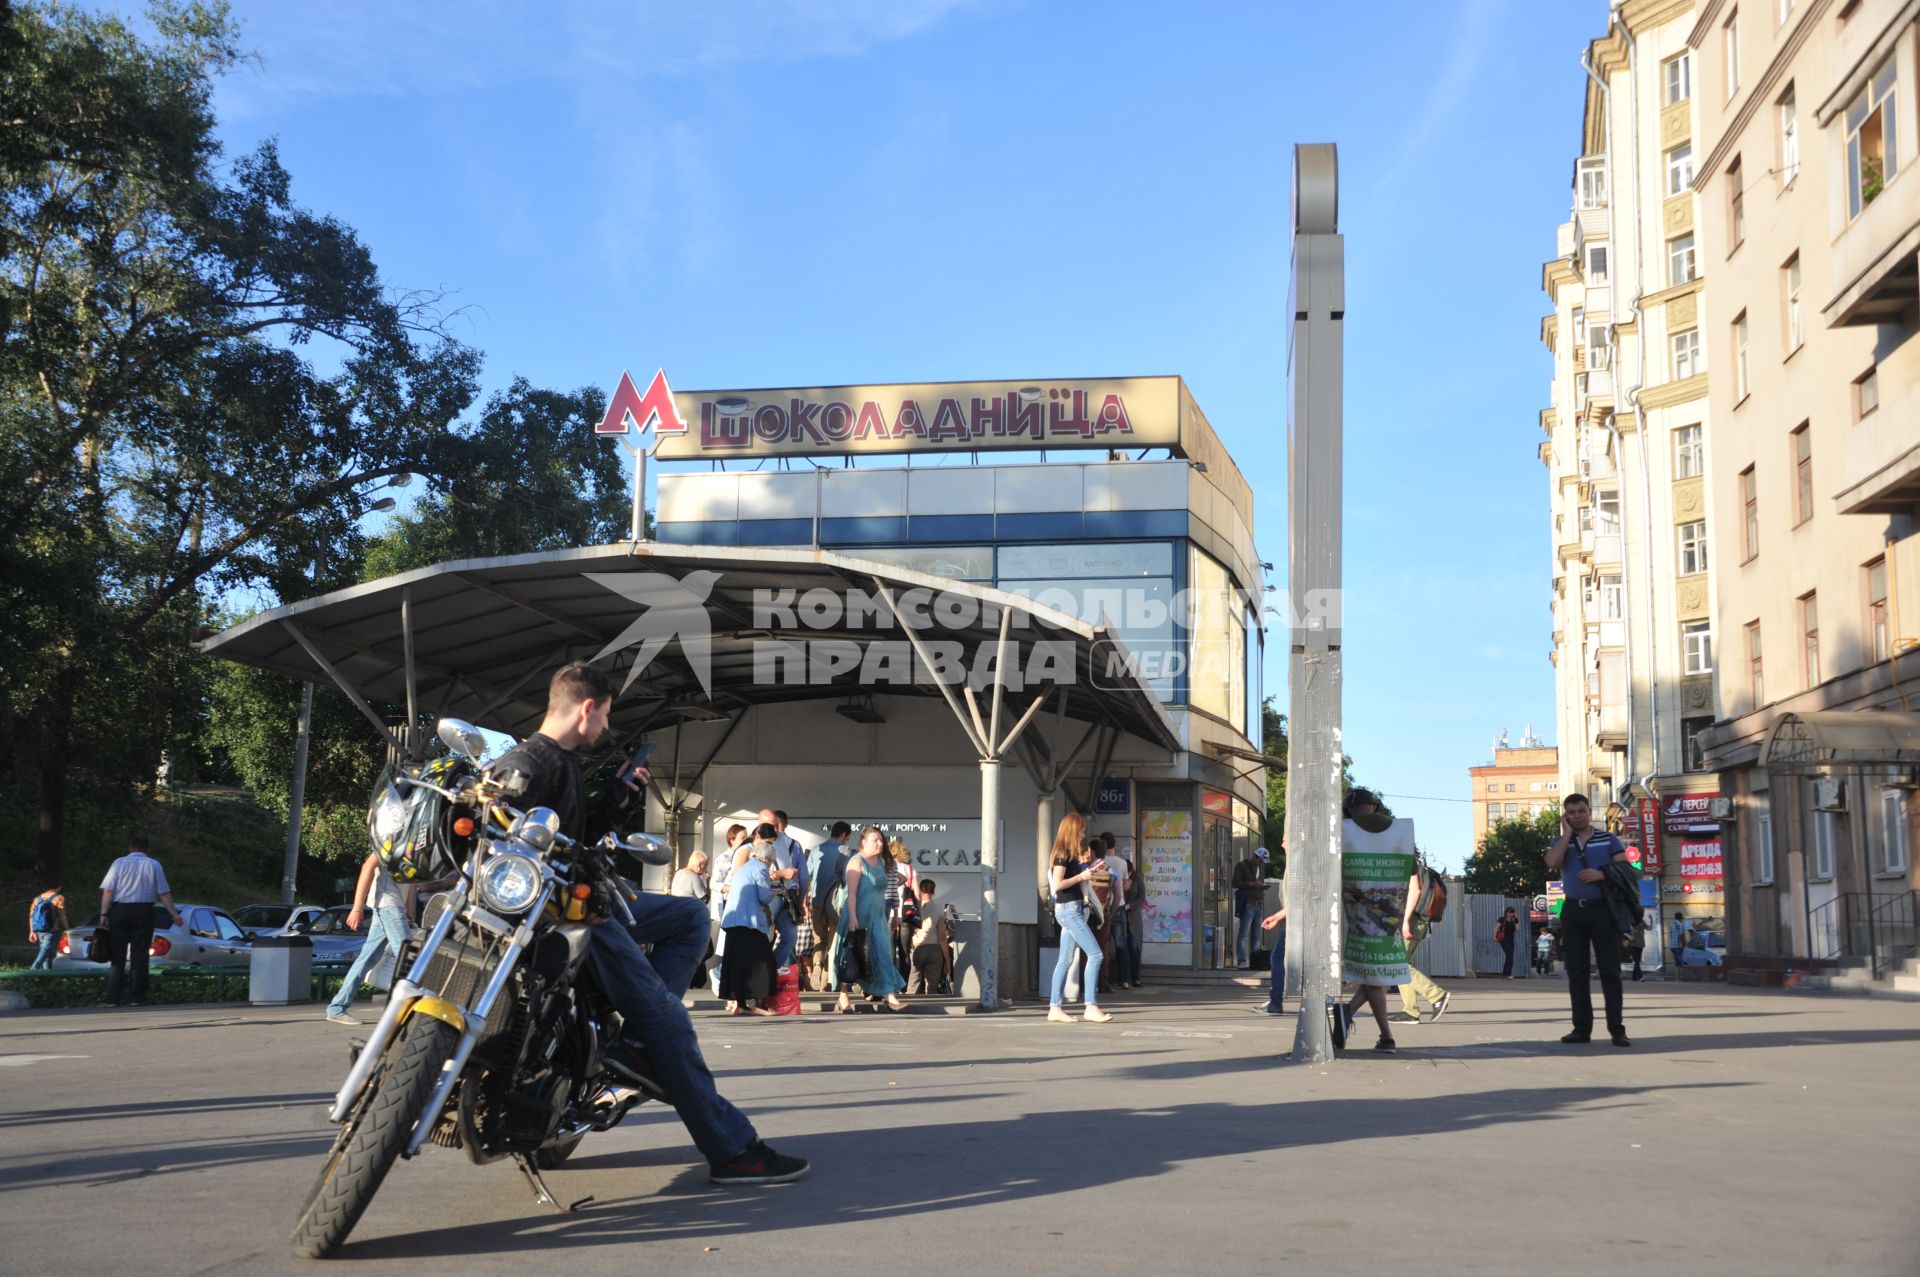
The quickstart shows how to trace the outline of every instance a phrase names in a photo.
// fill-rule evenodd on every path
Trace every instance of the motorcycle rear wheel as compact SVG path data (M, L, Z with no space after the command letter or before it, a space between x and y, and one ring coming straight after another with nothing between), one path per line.
M302 1208L290 1238L295 1253L306 1258L327 1258L345 1241L404 1148L444 1067L460 1039L454 1027L425 1016L414 1016L400 1031L381 1070L371 1080L330 1151L327 1163Z

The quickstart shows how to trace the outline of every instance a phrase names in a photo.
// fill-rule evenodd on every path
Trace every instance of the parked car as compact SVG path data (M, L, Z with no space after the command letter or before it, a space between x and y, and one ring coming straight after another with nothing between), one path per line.
M1724 965L1726 944L1724 935L1720 932L1695 930L1681 953L1681 965L1715 967Z
M251 904L234 911L233 917L242 928L257 935L286 935L303 934L304 925L326 912L322 907L313 905Z
M368 934L368 920L364 913L358 931L347 928L347 917L351 910L350 905L337 905L321 911L303 922L300 934L304 934L313 942L314 962L351 962L365 942Z
M151 966L190 967L248 964L251 959L251 940L247 932L227 912L207 905L181 904L177 906L187 926L177 928L164 913L159 915L149 951ZM101 972L107 970L109 965L85 960L89 937L102 921L98 913L84 925L70 930L61 942L59 954L54 961L55 968Z

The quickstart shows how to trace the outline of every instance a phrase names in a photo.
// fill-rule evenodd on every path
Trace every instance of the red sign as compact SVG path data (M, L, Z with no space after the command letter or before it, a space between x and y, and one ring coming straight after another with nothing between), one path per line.
M1681 874L1683 878L1719 878L1723 876L1722 850L1719 841L1705 842L1682 842L1681 847Z
M1659 824L1656 818L1656 804L1652 798L1643 798L1637 803L1643 839L1642 873L1658 875L1663 869Z
M639 392L629 374L624 371L601 422L596 427L596 434L624 434L631 430L642 434L651 424L659 435L686 434L689 428L679 412L665 374L662 369L657 371L644 395Z

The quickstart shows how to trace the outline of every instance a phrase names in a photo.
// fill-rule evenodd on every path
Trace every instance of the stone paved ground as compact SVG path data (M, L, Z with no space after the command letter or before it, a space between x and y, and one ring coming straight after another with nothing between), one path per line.
M1465 981L1444 1021L1401 1030L1402 1053L1307 1069L1285 1061L1294 1021L1255 1016L1241 992L1169 991L1113 997L1113 1024L1050 1026L1032 1005L1002 1016L865 1016L745 1021L695 1014L723 1091L749 1111L772 1143L814 1160L809 1181L775 1189L720 1191L708 1185L673 1114L648 1106L615 1132L591 1139L553 1182L561 1196L599 1199L576 1216L538 1209L509 1165L477 1167L442 1149L397 1168L336 1265L369 1273L512 1273L562 1263L569 1273L1087 1272L1562 1273L1920 1273L1920 1005L1692 985L1629 984L1634 1049L1560 1047L1565 995L1560 985ZM322 1023L317 1009L152 1008L0 1015L0 1271L168 1273L312 1271L285 1256L283 1237L329 1139L321 1108L344 1072L346 1030Z

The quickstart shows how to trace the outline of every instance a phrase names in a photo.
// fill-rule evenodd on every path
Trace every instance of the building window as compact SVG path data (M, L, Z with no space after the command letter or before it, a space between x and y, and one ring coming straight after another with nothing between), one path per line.
M1586 334L1587 364L1588 369L1605 369L1611 366L1612 343L1611 338L1611 325L1604 323L1596 323L1588 327Z
M1834 827L1835 813L1817 810L1812 812L1814 830L1813 843L1813 863L1810 876L1816 880L1831 880L1834 876Z
M1904 790L1893 787L1882 787L1879 792L1878 817L1878 840L1881 846L1881 872L1890 875L1904 874L1908 863L1906 798Z
M1745 629L1750 686L1752 701L1751 708L1756 710L1765 704L1762 653L1762 637L1760 624L1757 620L1746 624Z
M1726 179L1729 207L1730 240L1735 250L1744 242L1744 177L1740 160L1737 156L1729 166Z
M1705 771L1707 767L1701 738L1711 727L1713 720L1710 715L1682 718L1681 725L1684 770L1691 772Z
M1621 530L1621 516L1619 491L1612 489L1600 489L1595 492L1595 530L1598 535L1619 535Z
M1584 210L1606 209L1608 202L1607 178L1604 157L1591 157L1580 160L1577 169L1577 184L1579 207Z
M1802 274L1799 254L1795 253L1788 261L1783 269L1783 285L1785 305L1785 332L1788 355L1798 350L1804 341L1804 329L1802 299Z
M1811 455L1810 424L1804 422L1790 434L1795 478L1795 527L1813 518L1814 510L1814 496Z
M1739 90L1739 36L1736 10L1723 24L1723 50L1726 97L1730 101Z
M1745 400L1751 391L1748 370L1749 325L1746 311L1742 311L1734 320L1732 326L1732 337L1734 356L1734 393L1736 405Z
M1800 160L1800 141L1797 116L1797 101L1794 86L1790 83L1777 102L1776 107L1779 135L1779 164L1782 186L1789 185L1796 179Z
M1669 284L1675 286L1696 279L1695 238L1691 232L1668 241Z
M1890 657L1890 619L1889 615L1887 562L1884 556L1866 564L1864 570L1867 620L1866 641L1870 664L1886 660Z
M1666 163L1667 181L1666 192L1669 197L1681 195L1690 190L1693 176L1693 158L1690 144L1683 144L1666 152Z
M1710 622L1704 620L1682 623L1683 670L1687 676L1712 673L1712 631Z
M1675 479L1684 479L1700 476L1703 472L1703 457L1702 426L1695 424L1678 428L1674 433L1675 467Z
M1750 561L1758 555L1759 545L1757 508L1757 479L1754 466L1749 466L1739 474L1739 487L1742 504L1743 519L1742 528L1742 562Z
M1853 397L1856 420L1863 418L1877 409L1878 405L1877 367L1871 367L1853 382Z
M1606 282L1608 278L1608 245L1603 242L1588 245L1586 250L1587 281L1592 284L1598 284Z
M1897 164L1896 118L1897 88L1895 55L1890 55L1845 111L1847 188L1850 219L1879 196L1886 182L1895 175Z
M1665 104L1670 106L1690 98L1691 94L1690 71L1690 55L1685 52L1664 61L1662 65Z
M1761 814L1756 819L1756 885L1772 885L1775 876L1773 839L1770 814Z
M1706 526L1704 520L1678 525L1679 575L1693 575L1707 571L1708 560Z
M1624 594L1621 575L1609 574L1598 577L1599 603L1600 620L1605 621L1619 621L1624 619Z
M1802 637L1803 675L1804 686L1810 689L1817 686L1821 680L1820 673L1817 592L1810 592L1798 599Z
M1673 375L1675 379L1685 379L1705 372L1704 361L1701 356L1698 331L1689 331L1672 336L1671 340L1673 364Z

